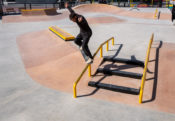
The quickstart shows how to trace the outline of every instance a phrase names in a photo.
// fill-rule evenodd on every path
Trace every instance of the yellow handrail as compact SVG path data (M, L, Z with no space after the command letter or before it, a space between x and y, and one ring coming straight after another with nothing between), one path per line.
M141 85L140 89L139 100L140 105L142 103L143 93L144 86L146 78L147 67L148 65L149 58L151 46L153 41L154 35L155 34L152 34L149 44L147 51L146 60L145 61L145 65L143 73Z
M88 68L89 72L89 74L87 75L91 76L91 64L87 64L78 78L74 83L73 88L74 98L78 97L77 96L77 94L76 87L78 83ZM112 40L112 45L114 45L114 37L111 37L111 38L101 44L95 53L94 52L93 58L96 56L100 49L101 51L103 47L103 45L107 43L111 40ZM102 56L102 50L100 55ZM107 44L107 49L108 47L108 45L110 44Z

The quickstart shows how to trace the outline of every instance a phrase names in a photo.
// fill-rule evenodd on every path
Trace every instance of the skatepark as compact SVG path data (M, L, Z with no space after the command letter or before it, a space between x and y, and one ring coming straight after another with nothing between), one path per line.
M3 16L0 20L0 33L1 61L0 78L1 82L0 87L0 120L5 121L10 121L14 120L23 121L39 120L46 121L75 121L97 121L118 120L123 121L127 120L136 121L158 121L174 121L175 117L175 103L174 105L175 94L174 83L175 63L175 28L171 21L171 11L167 8L139 8L139 10L128 8L120 8L112 5L100 4L83 4L73 7L74 11L83 15L87 20L93 32L93 34L89 42L89 47L92 54L96 54L97 49L104 43L95 57L94 61L90 69L84 60L79 48L75 45L73 41L66 41L49 29L50 27L55 26L76 37L79 32L77 25L69 20L69 12L65 9L57 10L58 14L54 15L11 15ZM113 86L109 85L116 85L120 87L128 87L139 91L142 84L142 78L146 69L146 75L143 92L143 99L139 104L140 94L134 94L124 93L120 91L114 91L110 90ZM122 73L123 76L119 75L107 74L108 70L100 73L102 69L131 73L138 73L135 75L141 75L141 78L133 78ZM142 62L141 66L133 64L122 63L118 61L115 62L107 59L112 57L115 59L119 59ZM100 83L109 84L107 90L103 88L90 86L89 81ZM76 86L76 97L75 99L74 84L85 68L86 70ZM149 48L150 40L152 40L149 57L147 55ZM148 65L145 69L145 63L147 59ZM105 42L109 39L108 48ZM114 44L112 41L110 38L114 38ZM89 70L92 71L89 77Z

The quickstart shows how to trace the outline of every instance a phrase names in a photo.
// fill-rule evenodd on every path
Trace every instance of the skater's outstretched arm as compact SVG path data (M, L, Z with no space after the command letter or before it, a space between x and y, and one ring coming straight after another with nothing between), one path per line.
M68 3L65 3L65 7L68 9L71 14L75 14L75 11L70 7Z

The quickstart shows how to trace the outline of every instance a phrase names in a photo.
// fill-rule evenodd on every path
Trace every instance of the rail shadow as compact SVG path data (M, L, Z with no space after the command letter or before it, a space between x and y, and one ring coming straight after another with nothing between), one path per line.
M155 58L154 62L155 61L154 76L154 77L146 79L146 81L154 79L152 80L154 80L153 84L152 95L151 99L145 100L144 99L143 103L146 103L154 101L156 97L157 88L158 74L159 60L159 51L163 44L163 42L161 41L156 41L160 43L156 46L158 47L153 47L151 48L156 48L156 53ZM150 61L148 62L150 62L154 61L152 60Z

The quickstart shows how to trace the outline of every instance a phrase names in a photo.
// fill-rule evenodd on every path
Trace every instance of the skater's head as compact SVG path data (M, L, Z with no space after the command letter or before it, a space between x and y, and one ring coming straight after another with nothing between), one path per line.
M77 14L73 13L72 12L69 16L70 20L73 20L71 21L76 22L77 18Z

